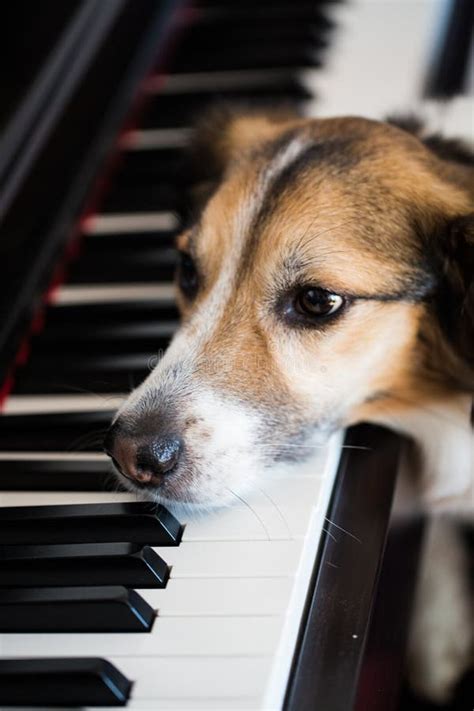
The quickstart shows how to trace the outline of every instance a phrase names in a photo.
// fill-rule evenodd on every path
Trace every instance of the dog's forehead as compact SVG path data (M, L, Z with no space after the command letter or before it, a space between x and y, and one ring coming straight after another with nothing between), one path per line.
M238 233L243 226L249 238L273 215L284 218L289 209L294 206L293 220L312 212L314 218L330 198L337 203L333 206L340 209L369 207L382 209L380 198L384 198L383 209L397 206L400 199L410 200L413 187L426 176L422 167L425 151L417 141L390 126L360 119L337 119L308 123L284 130L278 137L253 147L232 161L221 183L204 211L203 222L210 228L218 222L233 222ZM226 235L231 226L227 224Z
M392 150L391 160L401 159L406 147L376 124L375 133L371 122L363 122L362 129L356 121L355 128L342 123L324 132L310 124L285 130L280 137L261 146L236 161L207 205L198 228L197 249L212 281L212 272L217 276L224 260L232 262L241 275L259 279L285 264L297 262L298 253L302 260L319 260L322 280L339 287L359 291L368 278L374 279L374 288L385 289L387 275L400 276L400 263L413 264L416 248L407 210L402 208L399 193L391 188L386 173L390 171L387 144ZM353 271L355 257L359 268ZM338 274L344 278L337 283Z

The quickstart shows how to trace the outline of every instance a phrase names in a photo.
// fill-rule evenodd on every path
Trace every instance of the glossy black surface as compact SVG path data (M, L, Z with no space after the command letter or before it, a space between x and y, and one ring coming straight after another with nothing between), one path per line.
M429 67L425 90L425 96L440 100L450 99L459 94L467 95L472 88L472 79L469 87L469 78L472 74L472 52L474 32L474 6L471 0L453 0L446 4L446 13L445 22L440 26L440 30Z
M7 706L98 706L121 706L126 704L131 690L132 684L116 667L106 660L98 658L71 658L67 659L46 658L42 659L0 660L0 704Z
M121 586L104 587L38 588L18 588L0 589L0 633L43 632L150 632L156 613L138 593Z
M162 345L157 341L149 351L122 353L118 355L111 352L100 354L89 353L77 354L65 360L61 354L40 355L22 368L18 369L16 382L13 394L53 394L122 393L129 392L143 381L157 363Z
M108 302L97 302L69 305L55 305L48 308L45 313L45 321L48 332L52 329L57 329L54 334L58 337L64 333L66 338L76 330L82 327L86 330L92 327L108 327L133 323L175 321L178 317L176 305L172 301L155 300L141 301L137 299L133 301Z
M85 284L126 283L149 282L160 281L169 282L173 281L177 260L175 249L155 247L147 249L136 248L126 249L111 248L110 252L101 254L87 251L73 264L70 270L68 284Z
M31 124L25 124L23 140L19 142L21 152L12 163L0 188L0 199L3 210L0 232L0 262L9 266L3 271L0 289L0 383L4 380L42 294L51 279L53 271L83 207L99 168L108 154L136 89L136 84L155 60L172 2L149 0L127 2L93 0L82 5L87 12L87 20L73 44L75 72L71 71L72 58L64 63L63 74L56 78L54 100L49 96L43 103L41 112Z
M22 459L16 459L0 460L0 491L114 491L121 490L113 473L111 464L108 460L66 459Z
M155 352L166 348L170 339L178 327L178 323L173 321L161 322L155 320L147 322L133 321L121 323L83 324L63 330L48 326L41 334L32 340L32 345L35 350L35 356L49 354L54 355L57 350L57 338L61 339L62 353L73 358L79 353L103 355L125 352Z
M103 451L103 438L114 416L114 411L94 411L90 412L79 412L50 414L6 415L0 416L0 451L38 452L51 451L79 452L96 451Z
M44 545L1 545L0 550L0 588L24 587L28 588L80 586L86 581L91 586L121 585L133 588L165 588L169 573L168 566L150 547L127 543L101 543L99 544Z
M382 563L402 442L401 438L389 430L369 425L359 425L349 430L345 440L334 491L326 520L328 528L322 540L318 559L315 566L305 614L301 623L300 635L284 707L285 711L312 711L316 708L344 711L354 708L366 646L371 615L375 604L378 579Z
M0 507L0 539L3 544L27 544L33 542L40 544L71 543L104 543L121 541L158 546L174 546L180 543L182 532L182 527L178 520L163 506L144 502L127 502L123 503L79 504L46 506Z
M48 0L48 12L46 13L39 3L32 3L28 0L16 0L16 3L5 3L1 9L0 40L4 57L8 57L8 62L3 62L0 68L0 84L2 88L2 100L0 108L0 132L11 122L15 120L15 115L22 103L30 93L35 82L56 48L73 17L81 4L80 0L71 0L66 3L62 0Z

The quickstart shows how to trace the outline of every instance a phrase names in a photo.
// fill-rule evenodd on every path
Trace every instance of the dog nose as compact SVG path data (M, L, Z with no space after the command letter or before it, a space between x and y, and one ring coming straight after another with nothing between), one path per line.
M175 467L179 459L182 447L181 441L178 437L172 436L164 439L152 440L142 445L138 448L136 457L138 469L143 472L150 472L152 475L159 476L167 474Z
M148 436L147 438L140 437L136 438L124 435L113 426L107 435L104 444L105 450L110 456L121 473L127 478L139 484L150 484L159 485L165 475L169 474L177 465L183 448L182 441L178 436L170 435L163 437Z

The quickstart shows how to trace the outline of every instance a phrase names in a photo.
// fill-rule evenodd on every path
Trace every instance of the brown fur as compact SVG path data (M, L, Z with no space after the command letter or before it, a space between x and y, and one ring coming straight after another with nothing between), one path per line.
M207 120L198 135L194 154L208 169L204 175L208 202L195 235L194 250L206 282L198 300L204 297L217 276L222 257L232 246L229 218L238 201L250 196L266 161L293 136L306 136L313 146L308 155L280 175L253 219L239 268L239 287L205 352L210 360L227 353L226 366L214 377L247 397L265 399L265 392L286 394L268 347L271 324L257 326L254 306L266 298L264 284L278 278L275 256L290 252L314 260L305 273L305 281L354 298L360 316L352 318L351 312L322 333L310 332L297 336L318 364L328 358L343 361L361 349L372 350L387 334L386 323L392 323L390 359L378 365L372 379L373 396L353 410L353 420L368 417L384 408L401 408L404 404L441 398L454 389L474 392L473 327L474 301L472 279L474 240L474 167L449 158L446 151L430 149L414 134L392 125L355 118L306 120L286 115L241 115L226 111ZM242 369L242 360L260 364L258 369ZM194 307L182 302L185 315ZM312 229L317 239L304 241ZM186 249L186 237L180 238L179 246Z

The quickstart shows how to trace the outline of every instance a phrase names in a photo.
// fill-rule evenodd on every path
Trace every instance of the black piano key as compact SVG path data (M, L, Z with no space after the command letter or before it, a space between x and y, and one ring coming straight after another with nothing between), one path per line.
M171 322L160 323L154 322L149 323L131 322L123 324L101 325L96 324L65 329L54 327L48 327L38 336L32 339L32 362L38 356L56 352L59 344L63 354L93 353L98 354L126 352L145 352L165 349L179 324Z
M260 106L276 106L290 103L299 104L312 98L312 94L297 80L290 76L280 76L276 75L263 84L255 82L231 89L210 87L206 90L194 91L165 94L160 93L150 99L140 123L142 129L183 127L191 125L196 119L213 102L223 102L235 104L251 102Z
M0 460L0 490L5 491L111 491L115 492L120 489L118 482L112 471L112 466L109 460L67 459L18 459Z
M105 253L110 254L110 249L117 253L123 250L131 250L138 251L159 248L170 248L174 247L176 236L176 231L157 231L143 232L111 233L97 234L91 233L84 236L82 244L82 253L86 252L101 255Z
M125 393L140 384L149 374L160 358L159 347L149 352L114 355L109 354L88 356L79 354L64 361L61 357L54 354L50 356L39 356L17 371L13 394L50 394L107 393Z
M74 358L83 354L96 357L111 356L115 353L125 351L131 355L145 352L154 353L160 353L166 351L172 335L161 335L154 333L154 328L148 333L146 328L131 328L129 333L121 335L112 335L107 339L107 332L103 334L97 332L97 337L87 341L87 334L80 332L73 338L56 341L56 345L51 341L41 340L35 343L35 356L39 358L50 352L53 356L59 345L65 358ZM127 388L127 380L118 375L119 379L124 385L114 389L114 378L110 379L104 374L102 384L98 383L95 392L124 392ZM71 380L64 378L61 382L56 378L52 385L59 385L61 390L70 392ZM146 376L146 372L140 372L135 380L136 384ZM90 387L94 390L94 379L90 378ZM47 380L37 387L46 386ZM110 390L106 389L109 384ZM36 361L32 360L32 365Z
M262 18L269 20L274 18L283 17L288 20L311 15L337 0L300 0L296 3L291 0L263 0L257 5L250 0L193 0L192 6L200 9L199 17L206 17L211 14L236 19L240 16L244 17L249 16L249 10L258 21Z
M252 69L267 69L317 67L322 66L322 60L315 47L302 45L298 42L271 45L267 45L264 40L256 46L248 46L243 38L242 45L227 50L223 49L217 53L204 51L188 54L187 52L174 58L170 73L184 73L214 71L217 65L221 71L236 71Z
M86 328L95 325L107 325L156 321L176 321L178 317L177 307L173 301L157 300L139 300L135 301L129 301L105 303L59 304L49 307L45 313L45 322L49 329L53 327L58 328L58 332L76 329L82 325Z
M62 355L58 353L44 356L40 355L31 359L31 363L19 371L19 373L28 372L49 375L56 373L61 379L70 373L88 373L92 378L98 373L129 371L131 373L137 370L146 370L149 366L149 362L156 354L152 352L138 354L132 353L117 354L111 357L107 356L102 357L90 356L80 354L75 358L64 362Z
M0 588L25 587L31 588L80 586L87 582L88 586L97 586L120 585L133 588L165 588L169 573L168 566L152 548L130 543L95 543L96 544L47 545L0 545Z
M29 365L18 369L16 382L12 392L16 395L47 395L97 393L123 393L128 392L137 386L145 379L159 359L159 353L153 351L148 353L140 354L135 353L113 357L107 354L90 357L78 356L67 363L67 367L59 370L53 366L59 361L51 356L49 365L46 358L39 357Z
M228 25L238 27L244 32L250 27L252 32L259 27L263 28L275 26L279 24L295 26L301 24L311 24L315 22L320 22L326 26L330 21L316 2L261 2L257 4L248 2L216 2L204 2L192 3L200 8L196 21L197 28L206 24L217 28ZM319 5L326 4L333 0L327 0ZM182 51L186 51L186 46L183 42Z
M160 546L179 546L183 528L177 519L163 506L145 502L125 502L120 503L38 506L0 507L0 539L3 544L16 545L34 542L40 544L87 543L107 543L125 541L132 543Z
M103 440L106 432L114 416L114 410L106 411L13 415L0 415L0 451L38 452L51 451L103 451Z
M467 84L470 68L472 72L472 56L474 12L471 0L452 0L449 4L449 12L444 19L441 35L438 39L434 54L431 58L424 94L426 97L439 100L447 100L459 94L469 93Z
M164 186L146 182L135 185L123 185L119 183L113 185L101 204L101 212L106 214L113 213L136 213L166 211L176 211L181 210L185 204L185 196L183 191L170 186Z
M43 632L150 632L155 618L155 611L136 591L120 586L103 587L39 588L18 588L0 589L0 633Z
M218 50L232 49L237 45L245 43L249 46L254 46L258 43L265 43L273 47L276 43L293 43L297 42L302 45L318 47L321 43L324 32L332 27L332 23L323 15L314 13L309 21L305 20L286 22L279 19L273 22L269 18L264 25L258 22L249 24L233 20L219 22L219 27L223 32L216 32L216 24L212 18L207 19L205 14L189 27L188 34L184 37L185 45L180 51L191 54L197 50L203 50L207 48L210 54Z
M183 163L183 152L181 148L175 147L168 148L158 148L142 150L127 151L123 153L120 169L114 178L114 183L111 191L119 191L126 188L135 189L157 184L177 182L182 178L181 171ZM122 206L120 212L126 211Z
M86 251L70 268L68 276L68 283L77 284L111 283L173 281L177 262L177 255L175 250L169 249L160 249L155 247L147 250L134 249L121 251L112 249L108 252L100 255Z
M4 706L52 706L79 707L122 706L127 704L132 684L112 663L100 658L43 658L41 659L8 659L0 660L0 703Z

